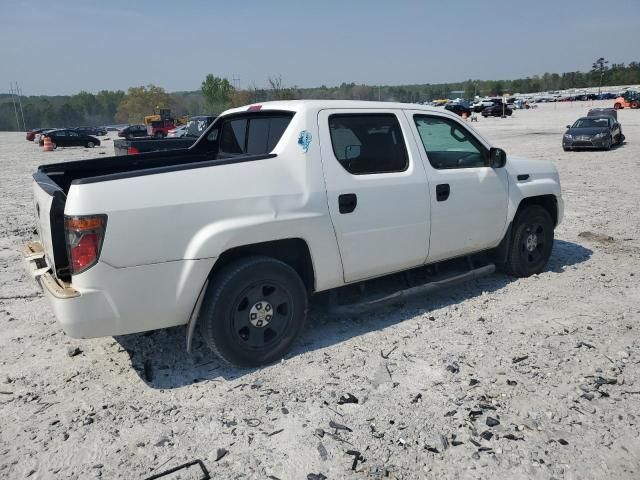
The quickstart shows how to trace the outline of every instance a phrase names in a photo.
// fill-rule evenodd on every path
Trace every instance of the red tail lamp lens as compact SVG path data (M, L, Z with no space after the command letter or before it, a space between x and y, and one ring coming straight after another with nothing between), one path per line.
M72 274L77 274L85 271L97 263L102 245L106 226L106 215L95 215L93 216L79 216L69 217L65 216L65 225L68 255Z

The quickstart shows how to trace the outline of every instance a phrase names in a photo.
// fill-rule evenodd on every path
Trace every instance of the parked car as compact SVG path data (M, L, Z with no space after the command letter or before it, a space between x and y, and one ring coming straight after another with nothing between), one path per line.
M37 143L41 145L40 141L41 141L43 135L58 129L52 128L48 128L43 130L41 130L38 134L37 132L34 138L34 143Z
M513 113L511 108L505 104L499 103L501 104L494 104L493 106L484 108L481 114L485 118L490 116L499 117L505 116L509 116Z
M614 118L617 122L618 115L617 117L617 110L613 108L593 108L588 111L587 115L588 117L592 117L597 116L595 117L606 116L610 116Z
M51 139L54 149L58 147L67 147L80 146L90 148L100 145L100 140L93 136L84 134L72 129L58 129L46 133L41 137L39 143L41 147L44 143L44 138L47 137Z
M73 337L111 336L187 324L187 347L198 330L210 349L230 364L245 366L281 360L304 328L309 295L334 289L337 299L344 287L373 279L412 269L412 278L422 274L421 291L490 273L497 267L519 278L543 272L552 251L554 232L564 213L558 172L552 162L507 156L455 115L440 108L382 102L298 100L272 102L229 110L219 116L190 149L151 153L136 158L116 157L41 165L34 175L34 195L40 241L27 244L23 251L31 275L38 280L65 331ZM380 297L365 297L359 305L384 304ZM397 302L398 294L385 298Z
M467 105L459 103L455 103L457 104L447 104L444 108L458 115L462 116L464 112L467 117L471 116L472 111Z
M621 130L621 125L612 116L602 116L600 117L581 117L572 125L567 125L567 130L563 136L562 145L565 151L581 149L609 149L614 145L620 144L625 140Z
M119 137L123 137L129 139L148 136L147 131L147 126L140 124L135 125L131 125L124 128L119 131L118 134Z
M501 104L502 100L500 99L486 98L481 100L480 100L473 104L471 108L474 112L478 113L482 112L485 108L493 106L497 104Z
M151 122L147 127L147 135L152 137L159 138L163 138L167 136L168 132L176 127L175 119L168 118Z
M46 130L51 130L48 128L40 128L38 129L33 129L27 132L26 133L26 140L29 141L34 141L36 135Z
M187 132L187 125L182 125L168 131L167 134L167 138L179 138L185 136Z
M74 130L78 132L86 135L99 136L106 136L107 132L106 128L102 127L90 127L85 126L81 127L75 127L71 129Z

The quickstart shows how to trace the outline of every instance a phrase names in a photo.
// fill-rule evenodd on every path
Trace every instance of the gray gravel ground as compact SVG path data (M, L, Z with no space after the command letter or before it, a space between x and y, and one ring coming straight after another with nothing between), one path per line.
M214 478L302 479L307 478L435 478L636 479L640 477L640 324L640 111L621 111L619 117L628 141L610 152L564 153L559 145L563 127L587 110L587 103L542 105L535 110L519 111L510 119L481 119L472 125L507 153L552 160L560 170L566 204L565 222L556 231L556 243L547 272L527 279L515 279L499 274L354 318L330 316L319 304L314 304L308 328L291 354L280 363L253 371L226 368L198 341L192 356L184 352L184 327L112 339L74 340L63 334L44 298L23 270L18 250L32 235L31 173L38 164L113 154L112 141L97 149L60 149L48 154L24 140L24 134L0 133L1 196L0 261L0 478L64 479L111 478L141 479L192 459L201 458ZM359 402L339 405L341 395L353 394Z

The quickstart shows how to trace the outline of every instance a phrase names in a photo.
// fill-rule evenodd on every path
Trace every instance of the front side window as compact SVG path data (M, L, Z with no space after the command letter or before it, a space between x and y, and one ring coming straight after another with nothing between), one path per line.
M397 117L393 114L334 114L329 117L329 128L333 151L336 158L346 171L354 175L399 172L406 170L408 166L408 157L401 129Z
M437 116L415 115L414 121L429 161L435 169L449 169L483 167L487 166L487 160L488 156L485 149L476 138L472 136L470 132L453 120Z

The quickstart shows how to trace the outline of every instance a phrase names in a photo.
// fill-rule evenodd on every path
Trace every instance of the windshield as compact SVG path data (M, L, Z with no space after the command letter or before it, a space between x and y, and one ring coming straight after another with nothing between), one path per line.
M572 128L609 128L609 118L589 118L585 117L579 119L573 124Z

